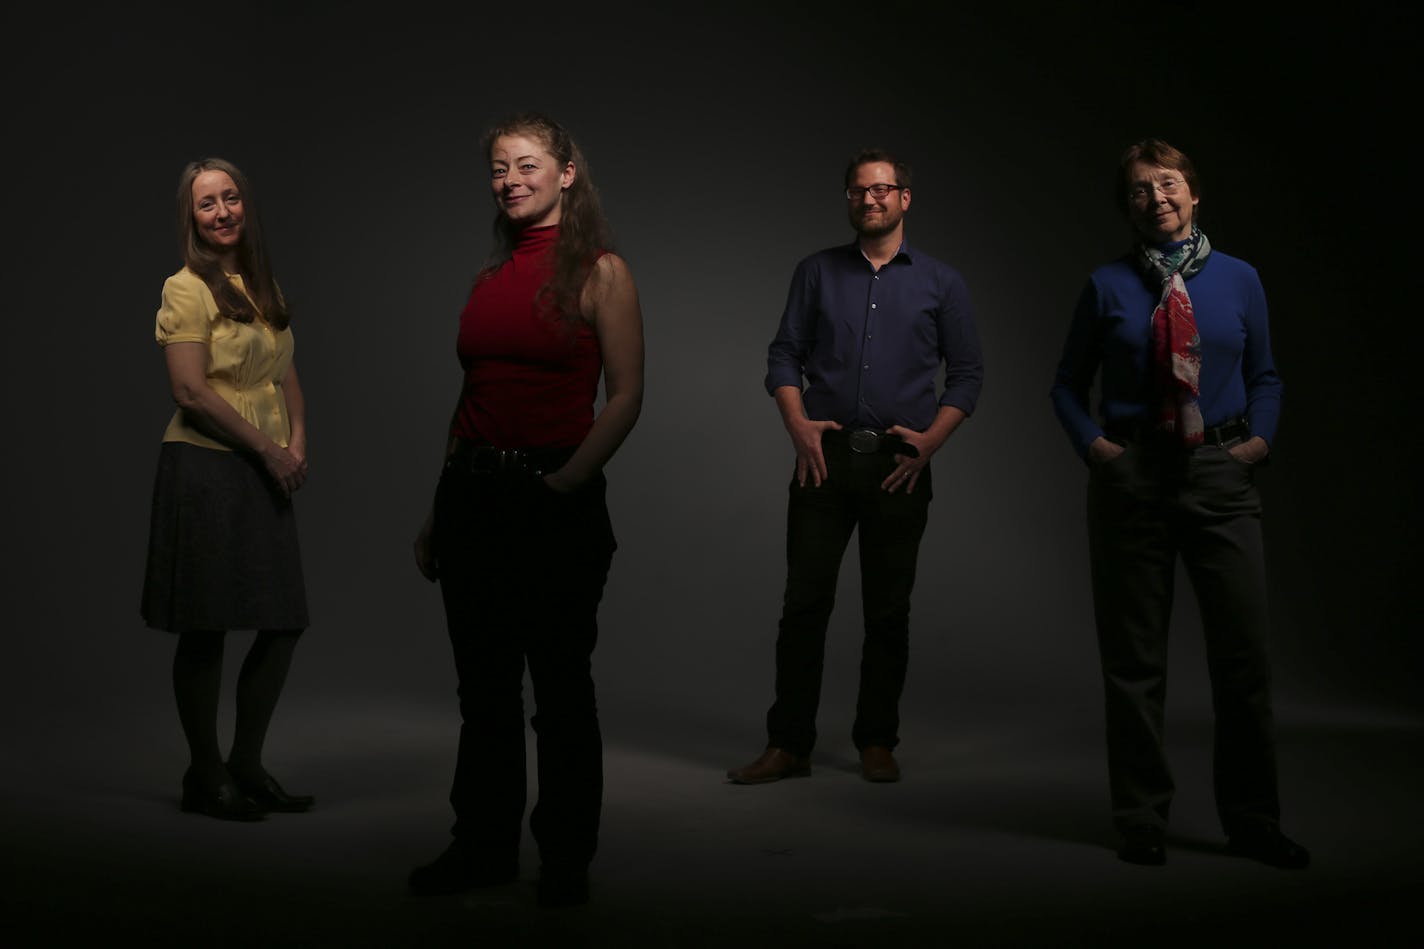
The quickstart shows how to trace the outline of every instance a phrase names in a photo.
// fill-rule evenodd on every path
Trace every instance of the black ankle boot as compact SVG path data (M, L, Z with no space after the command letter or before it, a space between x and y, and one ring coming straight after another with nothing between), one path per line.
M241 821L254 821L263 819L263 811L244 794L225 771L215 780L204 781L199 779L191 767L185 772L182 781L181 811L199 813L218 819Z
M308 811L314 804L315 798L310 795L296 795L288 794L271 775L263 771L260 777L254 779L239 772L233 772L233 780L241 792L250 799L263 811L298 813Z

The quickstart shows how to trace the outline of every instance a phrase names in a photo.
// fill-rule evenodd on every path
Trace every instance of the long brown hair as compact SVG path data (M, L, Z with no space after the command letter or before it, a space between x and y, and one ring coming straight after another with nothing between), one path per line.
M291 313L277 286L272 273L253 189L244 174L230 162L214 156L190 162L181 172L177 192L177 224L180 258L186 267L200 277L208 287L224 316L237 322L249 323L259 316L278 331L290 324ZM241 238L237 248L238 261L247 296L232 284L224 270L220 256L199 234L195 222L192 188L195 178L207 171L222 171L230 176L242 199L243 221Z
M497 138L508 135L522 135L537 138L561 167L573 162L576 172L573 183L562 193L558 240L555 244L553 274L539 293L540 305L572 322L580 318L580 297L591 270L600 253L612 250L612 235L587 163L579 147L567 130L552 118L540 112L520 112L501 120L487 130L482 140L482 149L487 158ZM501 212L497 211L494 221L495 246L480 276L486 276L511 257L520 230Z

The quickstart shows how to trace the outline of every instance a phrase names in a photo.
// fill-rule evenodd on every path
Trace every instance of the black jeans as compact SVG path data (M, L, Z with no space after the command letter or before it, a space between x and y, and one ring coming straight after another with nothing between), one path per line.
M1203 626L1214 713L1214 793L1219 817L1227 834L1279 821L1267 640L1268 620L1259 498L1252 467L1233 458L1224 447L1202 447L1188 453L1145 441L1132 441L1118 458L1092 465L1088 493L1088 522L1096 622L1105 688L1109 775L1114 822L1120 830L1135 824L1165 825L1175 787L1163 750L1167 644L1177 557L1181 558L1196 593Z
M834 601L840 565L851 534L858 531L864 629L858 697L851 737L857 748L875 745L893 748L898 744L898 706L907 670L909 611L920 541L924 533L932 492L929 466L921 471L914 493L884 491L879 485L896 465L890 455L853 453L843 438L826 437L822 442L829 476L817 488L809 478L803 488L793 476L789 486L786 551L788 569L776 647L775 701L767 713L768 743L798 755L809 755L817 739L815 720L820 697L826 632Z
M447 463L437 490L433 541L457 675L461 719L458 756L450 799L456 817L451 834L494 863L517 860L526 796L523 682L526 661L534 692L538 798L529 820L544 864L585 865L596 851L602 798L602 748L590 659L598 634L596 613L616 545L605 501L606 483L601 475L569 495L555 493L536 475L525 472L475 473Z

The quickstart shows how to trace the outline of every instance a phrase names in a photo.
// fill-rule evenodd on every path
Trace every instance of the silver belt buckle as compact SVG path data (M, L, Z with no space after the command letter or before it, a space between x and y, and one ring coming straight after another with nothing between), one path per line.
M848 440L851 450L855 452L869 454L878 452L881 440L881 435L873 430L865 429L856 429L849 432Z

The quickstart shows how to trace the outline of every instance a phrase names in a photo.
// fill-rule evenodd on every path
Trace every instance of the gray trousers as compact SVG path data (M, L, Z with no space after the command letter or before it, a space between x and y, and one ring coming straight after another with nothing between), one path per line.
M1111 461L1092 464L1088 492L1088 518L1095 615L1105 690L1108 760L1113 818L1120 831L1138 823L1165 827L1175 787L1163 748L1168 627L1172 609L1176 563L1179 556L1197 596L1203 627L1214 714L1213 787L1218 814L1226 834L1279 823L1279 810L1267 650L1268 619L1259 498L1252 467L1234 459L1224 447L1207 446L1189 452L1148 440L1126 442L1126 452Z

